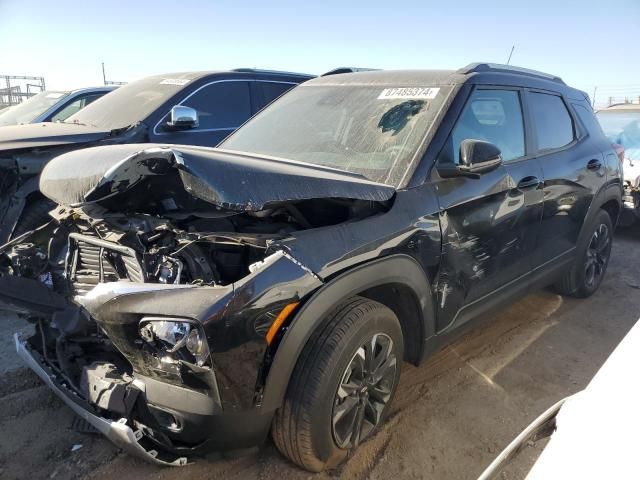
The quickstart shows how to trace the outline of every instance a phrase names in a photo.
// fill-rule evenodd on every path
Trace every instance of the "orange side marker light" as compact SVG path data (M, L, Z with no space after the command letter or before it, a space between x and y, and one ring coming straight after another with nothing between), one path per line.
M265 337L268 345L270 346L276 334L284 322L289 316L294 309L299 305L299 302L292 302L294 303L287 304L280 312L270 327Z

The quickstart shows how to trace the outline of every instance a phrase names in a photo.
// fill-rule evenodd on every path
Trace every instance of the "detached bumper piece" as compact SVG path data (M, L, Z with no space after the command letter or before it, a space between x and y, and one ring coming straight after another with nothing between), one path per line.
M477 480L490 480L498 477L498 476L510 461L520 453L530 442L534 443L544 438L551 436L556 430L556 417L564 404L570 397L565 397L549 408L538 417L517 436L493 461L482 473Z
M181 466L186 465L187 461L186 457L168 454L155 449L155 443L146 436L142 430L134 430L128 425L126 417L116 421L97 416L88 410L83 404L83 400L67 388L57 378L55 374L51 373L44 363L39 360L39 354L30 350L26 343L16 333L14 336L17 353L27 365L32 370L78 415L115 444L130 454L134 455L154 464L165 466Z

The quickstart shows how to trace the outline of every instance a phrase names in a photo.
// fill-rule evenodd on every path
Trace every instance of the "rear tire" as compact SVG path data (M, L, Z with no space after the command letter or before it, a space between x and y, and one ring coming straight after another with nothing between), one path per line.
M11 238L15 238L48 222L51 218L48 214L56 205L48 199L40 198L26 205L15 227Z
M595 293L603 279L609 262L612 243L613 227L611 219L606 211L600 210L591 223L590 228L585 230L585 236L579 243L577 256L571 269L555 284L555 288L560 294L580 298L585 298Z
M312 334L296 364L283 405L276 413L272 428L273 439L280 452L302 468L315 472L334 467L346 459L350 451L375 432L384 421L397 386L403 354L403 337L398 319L390 309L378 302L358 297L354 297L337 306L322 325Z

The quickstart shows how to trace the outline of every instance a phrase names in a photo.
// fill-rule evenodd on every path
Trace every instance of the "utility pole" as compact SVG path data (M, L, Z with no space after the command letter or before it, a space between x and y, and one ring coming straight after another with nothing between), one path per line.
M515 48L515 45L512 45L511 51L510 51L506 65L509 65L510 63L511 58Z
M595 86L593 91L592 102L592 108L595 108L596 98L597 86Z
M105 85L107 85L105 70L104 62L101 63L102 67L103 83Z

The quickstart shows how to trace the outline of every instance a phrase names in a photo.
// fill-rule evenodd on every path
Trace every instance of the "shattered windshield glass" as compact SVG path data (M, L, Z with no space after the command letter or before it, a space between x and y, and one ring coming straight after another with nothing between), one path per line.
M451 91L450 87L386 88L382 86L347 85L306 85L296 88L268 107L219 146L224 149L288 159L336 168L363 175L370 180L394 186L400 186L411 163L445 99Z

